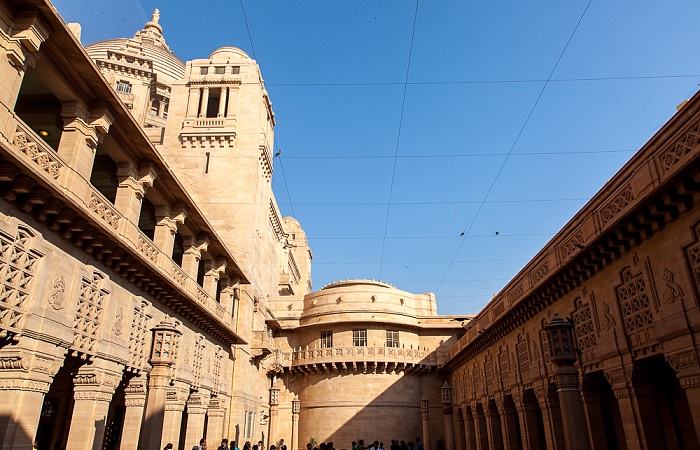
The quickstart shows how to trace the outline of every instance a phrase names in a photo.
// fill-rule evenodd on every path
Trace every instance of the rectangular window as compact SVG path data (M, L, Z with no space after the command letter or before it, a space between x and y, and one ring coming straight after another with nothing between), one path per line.
M333 344L332 343L332 331L323 331L322 330L320 339L321 341L321 348L332 348Z
M208 67L200 67L200 75L207 75L208 73Z
M215 74L225 74L225 67L215 67Z
M366 347L367 345L367 330L353 330L353 345L357 347Z
M116 87L116 91L124 93L131 93L132 87L130 83L122 81L118 81Z
M244 438L251 438L253 437L254 427L255 413L251 411L247 411L245 416L244 433Z
M232 69L232 74L239 74L240 72L240 66L233 66Z
M398 348L399 346L399 331L393 330L387 330L386 333L386 347L391 347Z

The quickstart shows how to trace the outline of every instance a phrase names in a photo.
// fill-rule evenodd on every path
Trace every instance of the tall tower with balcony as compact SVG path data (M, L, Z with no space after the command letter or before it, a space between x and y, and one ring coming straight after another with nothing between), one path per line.
M253 290L260 298L278 294L278 261L280 249L285 245L288 236L271 188L274 115L271 103L257 63L241 50L234 47L223 47L216 50L207 58L187 62L183 79L174 82L169 108L168 121L161 153L207 216L253 281Z

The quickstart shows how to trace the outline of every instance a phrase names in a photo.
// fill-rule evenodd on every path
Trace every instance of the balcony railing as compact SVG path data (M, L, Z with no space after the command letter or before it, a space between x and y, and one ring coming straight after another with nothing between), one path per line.
M429 352L425 349L412 349L388 347L356 347L338 347L297 350L290 352L281 352L281 365L286 366L294 366L312 364L318 364L352 362L374 362L397 363L406 363L430 365L437 365L437 352Z
M60 177L61 171L65 165L58 156L55 151L28 126L17 118L17 125L13 144L38 167L56 180Z

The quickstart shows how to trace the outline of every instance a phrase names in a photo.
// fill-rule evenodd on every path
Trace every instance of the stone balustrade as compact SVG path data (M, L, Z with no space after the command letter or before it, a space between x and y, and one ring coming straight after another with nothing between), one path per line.
M70 191L80 200L71 202L67 198L64 203L79 211L75 211L93 219L95 226L101 226L119 247L141 257L141 262L168 281L194 304L198 304L205 310L210 313L211 319L219 321L233 334L232 318L221 305L190 277L167 255L156 246L153 241L139 230L136 225L128 221L109 200L85 180L86 186L80 187L66 183L63 173L72 170L51 147L17 116L11 113L11 119L14 123L10 125L15 131L13 142L15 160L23 164L40 177L42 181L55 189L58 193ZM81 233L80 239L92 239L84 221L76 221L77 214L71 213L62 218L60 214L51 222L56 227L72 221L70 230ZM38 217L45 217L66 209L62 204L58 209L54 206L41 213ZM100 251L97 246L105 247L104 243L95 241L89 251L96 254ZM87 194L78 196L78 189Z
M315 371L326 372L330 370L376 371L390 371L423 372L437 369L446 359L446 352L429 351L425 349L415 349L384 347L356 347L338 347L294 350L290 352L281 352L278 356L278 362L281 366L290 370L306 373Z

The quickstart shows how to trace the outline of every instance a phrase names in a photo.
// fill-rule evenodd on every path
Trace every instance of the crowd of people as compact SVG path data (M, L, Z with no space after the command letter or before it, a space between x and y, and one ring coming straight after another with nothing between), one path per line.
M389 450L423 450L423 445L420 440L420 438L416 438L415 443L412 441L407 442L403 440L392 440ZM369 446L365 446L364 440L352 441L352 450L385 450L384 443L376 440L372 442ZM322 448L319 450L336 450L333 448Z
M423 450L424 448L419 438L415 438L415 443L412 441L406 442L403 440L392 440L389 450ZM365 445L364 440L360 439L359 441L352 441L352 446L351 450L385 450L384 443L376 440L367 446ZM332 441L315 446L311 443L307 443L306 450L336 450ZM216 450L239 450L235 441L230 441L224 438L221 443ZM246 441L242 450L265 450L262 440L257 444L253 445L248 441ZM269 450L288 450L283 438L277 445L271 445ZM206 439L201 439L198 445L193 446L192 450L207 450L207 444ZM164 450L173 450L173 445L169 442L164 448Z
M217 448L217 450L240 450L236 445L236 441L229 441L227 438L222 439L220 444ZM246 441L242 450L264 450L263 441L259 441L258 444L252 445L250 441ZM207 444L206 439L201 439L198 445L193 446L191 450L207 450ZM287 446L284 444L284 440L282 439L279 446L279 450L287 450ZM173 443L168 443L164 448L164 450L173 450ZM272 445L269 450L277 450L277 446Z

